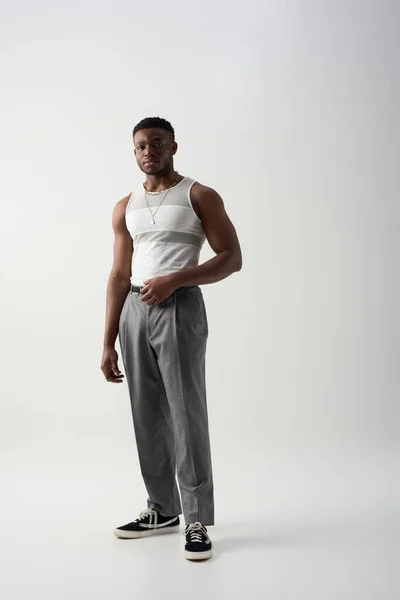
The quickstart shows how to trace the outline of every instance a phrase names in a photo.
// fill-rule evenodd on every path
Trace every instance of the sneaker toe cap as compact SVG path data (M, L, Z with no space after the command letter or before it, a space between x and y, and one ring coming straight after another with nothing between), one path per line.
M203 552L208 550L211 549L212 545L210 544L202 543L198 542L195 542L191 543L187 543L185 546L185 550L191 552Z

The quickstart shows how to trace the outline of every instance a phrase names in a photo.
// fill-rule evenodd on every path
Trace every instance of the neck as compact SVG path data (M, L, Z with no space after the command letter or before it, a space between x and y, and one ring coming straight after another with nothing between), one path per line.
M177 178L177 173L172 166L167 172L160 173L152 175L146 175L146 180L145 189L150 192L157 192L167 188L173 185Z

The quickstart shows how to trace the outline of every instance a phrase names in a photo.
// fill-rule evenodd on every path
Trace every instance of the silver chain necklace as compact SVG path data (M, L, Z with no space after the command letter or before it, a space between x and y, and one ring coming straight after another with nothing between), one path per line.
M147 191L145 187L144 186L146 204L149 211L152 216L151 224L154 225L155 223L155 218L154 220L155 215L160 207L162 203L165 199L169 191L177 184L179 176L179 174L177 171L177 175L175 180L171 187L158 193L161 193L166 192L161 201L157 207L156 211L153 214L149 206L147 196Z

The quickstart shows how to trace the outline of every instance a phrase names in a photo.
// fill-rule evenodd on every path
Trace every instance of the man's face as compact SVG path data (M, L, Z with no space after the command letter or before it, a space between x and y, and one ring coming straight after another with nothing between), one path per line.
M165 130L158 128L148 128L137 131L134 137L134 153L139 167L145 174L153 175L161 173L168 169L172 161L177 149L177 143L173 141L173 137L171 133Z

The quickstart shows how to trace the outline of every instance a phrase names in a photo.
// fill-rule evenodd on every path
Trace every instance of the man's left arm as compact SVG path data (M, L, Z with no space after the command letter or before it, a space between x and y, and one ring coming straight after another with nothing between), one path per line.
M194 185L192 189L192 201L198 210L199 214L206 237L212 249L217 255L202 264L195 267L186 268L170 275L176 287L200 285L217 282L242 269L242 253L236 231L225 210L224 203L220 195L214 190L206 186Z
M199 214L207 239L216 256L198 266L185 268L180 271L146 280L141 291L141 300L149 304L159 304L179 287L200 285L220 281L242 268L242 254L236 231L225 210L222 198L214 189L194 183L192 188L191 199L194 207Z

